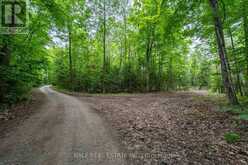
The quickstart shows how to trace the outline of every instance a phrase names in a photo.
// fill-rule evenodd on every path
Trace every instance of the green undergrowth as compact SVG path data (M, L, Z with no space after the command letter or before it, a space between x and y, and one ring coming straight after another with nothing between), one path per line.
M91 93L76 91L72 91L68 89L65 89L61 87L57 86L52 86L53 89L60 92L71 95L89 96L130 96L135 95L144 94L146 93L139 93L141 92L133 93L124 92L116 93Z
M240 120L248 121L248 98L246 97L239 97L239 100L240 104L238 105L222 104L220 107L220 111L229 113L235 116L235 119Z
M232 115L233 115L236 120L248 121L248 98L239 96L238 97L240 104L238 105L233 105L229 104L227 99L225 95L223 94L214 93L208 92L208 94L207 95L197 96L194 97L195 100L201 102L209 102L218 106L218 111L231 114Z
M225 134L224 137L225 141L228 143L234 143L239 141L240 139L240 135L236 133L232 132L229 132Z

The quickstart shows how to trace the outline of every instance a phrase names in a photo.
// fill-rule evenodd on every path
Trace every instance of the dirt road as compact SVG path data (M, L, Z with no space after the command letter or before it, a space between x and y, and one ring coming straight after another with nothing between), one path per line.
M59 93L46 86L40 89L45 93L47 100L45 104L41 106L41 109L22 124L14 130L7 134L5 138L0 141L0 165L18 164L19 165L100 165L124 165L125 161L122 159L116 159L113 157L113 153L120 153L118 145L113 139L112 133L101 118L89 108L87 104L80 101L73 97Z

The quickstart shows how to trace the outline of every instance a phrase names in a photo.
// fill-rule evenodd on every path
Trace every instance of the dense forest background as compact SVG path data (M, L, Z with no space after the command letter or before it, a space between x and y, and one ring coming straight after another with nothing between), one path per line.
M29 26L29 33L25 35L14 34L8 35L1 35L0 40L0 101L3 108L23 99L33 87L37 87L43 84L52 84L62 88L75 91L95 93L120 92L145 92L196 89L206 89L220 93L226 93L231 104L238 104L238 100L248 96L248 0L199 0L195 1L189 0L51 0L47 1L39 0L32 0L30 6L29 13L30 17Z

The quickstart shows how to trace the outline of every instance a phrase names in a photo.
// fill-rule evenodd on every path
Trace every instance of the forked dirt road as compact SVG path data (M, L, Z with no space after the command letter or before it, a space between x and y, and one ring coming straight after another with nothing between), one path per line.
M105 123L94 111L89 108L87 104L80 101L73 97L57 92L47 86L40 89L45 93L47 101L44 105L42 105L40 110L22 124L18 126L15 130L7 134L5 138L0 141L0 165L57 165L125 165L125 159L117 159L106 154L120 153L118 143L115 142L113 134L107 127Z

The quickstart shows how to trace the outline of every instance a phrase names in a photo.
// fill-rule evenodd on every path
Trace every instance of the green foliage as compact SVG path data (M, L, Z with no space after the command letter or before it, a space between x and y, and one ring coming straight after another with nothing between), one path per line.
M247 114L243 114L239 115L239 119L242 120L248 121L248 112Z
M77 11L65 11L69 15L72 22L82 22L83 28L75 23L72 24L73 40L72 38L73 78L72 86L74 90L78 91L97 92L121 92L150 91L184 89L189 87L189 69L187 53L188 53L188 40L182 38L183 27L180 23L181 19L177 19L178 22L174 22L177 16L176 10L184 4L177 4L180 6L168 6L168 9L162 11L162 1L144 1L141 8L139 2L134 2L132 6L128 5L126 0L116 2L112 1L105 1L105 8L109 9L104 11L104 2L93 1L88 3L83 10L88 11L84 16L83 12L79 17ZM56 57L53 64L54 83L65 88L70 89L71 83L69 73L68 52L67 48L55 48L64 53L56 53L50 48L51 53ZM103 62L104 48L103 38L107 37L106 54L106 58ZM93 22L95 29L89 28L87 22L89 19ZM104 34L104 22L106 25L106 37ZM176 26L170 28L172 20ZM96 18L98 10L102 13ZM72 3L71 8L77 5ZM61 39L66 43L68 40ZM105 20L103 13L106 13ZM66 31L66 25L63 31ZM167 38L164 36L169 34Z
M228 112L234 114L239 114L243 112L243 108L239 105L235 106L231 105L224 105L223 108L222 106L220 111L224 112Z
M52 16L47 8L43 8L41 2L37 1L32 2L32 6L38 10L32 11L31 10L29 30L28 34L23 35L13 34L0 36L0 49L1 53L0 58L0 105L1 109L7 108L11 105L26 98L32 88L40 85L44 83L47 78L47 74L48 56L46 47L50 40L48 33L50 29L50 19Z
M240 135L236 134L238 133L229 132L225 134L224 137L227 143L234 143L239 141L240 139Z
M30 32L26 35L18 35L8 36L4 35L0 37L0 47L2 55L7 52L8 56L0 57L1 76L0 83L0 103L8 105L20 100L33 87L50 83L65 89L95 93L105 92L145 92L171 90L183 90L191 88L198 89L208 89L214 92L225 93L225 88L222 79L220 60L218 55L215 32L213 21L213 14L208 1L176 0L135 0L131 2L124 0L87 1L83 0L55 0L47 1L35 0L31 2L30 19ZM244 2L238 1L223 0L219 6L219 16L222 20L227 56L228 67L236 92L241 96L248 95L248 81L247 74L248 62L247 58L248 42L248 33L244 26L247 15L247 10L243 8Z
M50 4L49 10L55 6L59 6L63 10L63 14L56 12L52 12L57 21L66 14L65 24L57 24L57 31L62 42L68 45L67 27L66 22L71 24L72 28L72 57L73 73L69 73L68 47L63 46L61 47L56 44L49 51L53 55L54 59L51 65L51 75L53 83L65 88L78 91L97 92L122 92L172 90L176 90L187 89L191 87L201 89L210 89L214 92L224 93L225 89L223 84L220 64L218 55L216 54L217 50L213 25L212 11L207 2L160 0L154 1L150 0L138 1L134 0L131 5L126 0L114 1L80 1L75 0L62 2L58 1ZM235 24L239 22L242 15L235 13L242 4L237 0L235 4L230 6L230 1L224 0L220 6L221 17L228 19L224 22L224 30L227 34L226 38L227 42L227 51L229 56L231 73L236 86L238 86L237 74L239 74L241 90L237 90L239 93L246 90L245 86L246 83L244 70L246 63L244 62L237 64L238 61L244 61L244 52L239 52L234 55L232 46L228 41L230 40L229 27L235 32L233 35L235 48L243 47L243 44L237 42L243 37L243 27ZM62 53L55 53L54 48L61 52ZM237 66L241 66L241 70L237 70ZM223 8L223 3L228 6ZM72 83L70 77L74 77ZM106 45L103 43L106 39ZM78 3L81 4L79 8Z
M233 106L235 105L226 105L226 102L220 109L220 111L225 112L232 113L230 114L236 115L235 119L240 120L248 121L248 111L247 106L248 108L246 101L245 103L243 102L242 101L240 105Z

